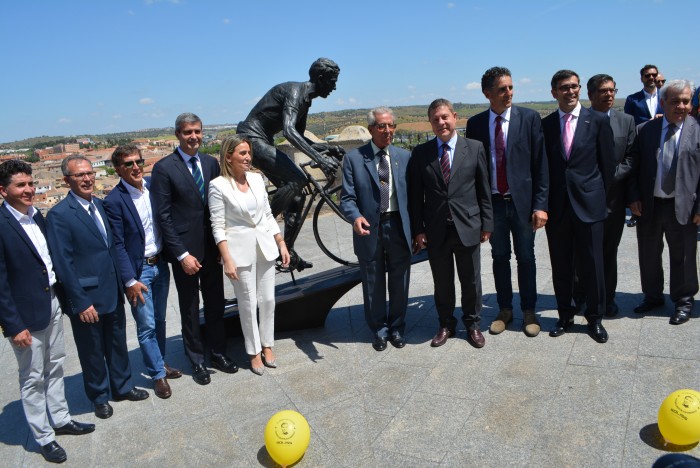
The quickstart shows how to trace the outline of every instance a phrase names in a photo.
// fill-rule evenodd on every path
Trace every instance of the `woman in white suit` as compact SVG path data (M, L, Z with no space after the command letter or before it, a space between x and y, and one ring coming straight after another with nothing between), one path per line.
M250 172L252 157L251 144L244 138L237 135L228 137L222 142L220 155L221 175L209 183L209 204L213 234L222 258L225 275L231 280L238 302L239 315L247 353L250 355L252 372L263 375L264 367L277 367L275 355L272 350L274 342L275 275L274 263L279 255L285 267L289 262L289 254L277 223L271 213L266 189L262 176L257 173ZM258 307L260 320L258 325L257 316Z

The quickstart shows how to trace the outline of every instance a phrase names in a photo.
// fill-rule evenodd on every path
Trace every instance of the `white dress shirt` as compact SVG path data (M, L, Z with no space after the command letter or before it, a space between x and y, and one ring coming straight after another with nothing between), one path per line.
M49 285L52 286L56 283L56 277L53 268L53 264L50 256L46 239L40 228L33 219L37 211L35 207L30 206L26 215L13 208L9 203L5 202L5 205L10 213L15 217L26 233L41 257L46 267L49 279Z

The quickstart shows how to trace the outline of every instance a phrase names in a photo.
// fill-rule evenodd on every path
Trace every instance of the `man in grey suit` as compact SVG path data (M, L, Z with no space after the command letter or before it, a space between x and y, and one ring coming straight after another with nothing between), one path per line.
M413 151L409 165L409 207L414 253L427 247L429 261L434 282L434 297L439 320L439 330L431 342L432 347L441 346L456 333L454 271L455 260L461 285L463 321L467 329L467 339L475 348L481 348L486 344L479 325L482 300L480 261L480 243L488 241L494 226L486 153L480 142L463 138L456 133L457 116L450 101L438 98L430 104L428 111L429 120L436 138L417 146Z
M634 120L632 116L612 109L617 91L615 80L608 74L599 74L590 78L587 83L588 94L592 109L608 115L614 138L615 173L607 193L607 200L608 214L604 224L603 245L603 252L606 308L605 315L609 317L617 315L619 309L615 301L615 293L617 285L617 254L625 224L626 210L626 192L627 180L631 172L630 152L636 133Z
M360 264L366 321L373 336L373 348L379 352L387 348L387 337L394 347L401 348L405 345L404 334L411 261L411 238L408 209L406 172L410 155L408 151L391 145L396 126L393 111L385 107L377 107L368 113L368 128L372 138L369 143L354 150L345 156L343 164L343 184L340 208L345 216L353 222L353 245ZM386 274L388 274L389 307L387 315L386 302Z
M482 91L491 104L489 109L469 119L465 137L481 141L485 148L489 162L492 201L494 213L494 230L490 238L494 277L499 311L489 330L492 334L500 334L513 319L513 293L510 264L511 250L511 234L516 257L521 310L523 314L523 331L527 336L534 337L540 332L540 325L535 313L536 297L536 265L534 247L535 231L546 224L549 183L548 171L540 116L536 111L512 105L513 85L510 70L502 67L493 67L485 72L481 79Z
M670 323L676 325L687 322L691 315L698 284L696 255L697 249L697 227L700 223L700 127L694 118L689 116L694 87L692 82L685 80L671 80L661 89L661 100L664 116L649 122L640 129L632 149L633 173L630 179L631 211L639 217L637 232L641 280L644 299L634 312L645 313L664 305L663 291L664 277L662 262L663 240L664 235L668 244L670 263L670 296L675 305L675 310L670 319Z

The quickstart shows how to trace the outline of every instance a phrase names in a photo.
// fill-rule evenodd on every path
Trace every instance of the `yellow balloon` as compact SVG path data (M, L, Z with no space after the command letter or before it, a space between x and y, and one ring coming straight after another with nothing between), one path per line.
M690 389L682 389L671 393L661 404L658 414L658 426L661 434L667 442L677 445L689 445L700 441L700 392Z
M310 437L310 428L307 421L300 413L290 410L285 410L277 413L271 417L266 426L265 431L265 445L269 454L274 461L280 465L287 466L297 462L304 454L309 445Z

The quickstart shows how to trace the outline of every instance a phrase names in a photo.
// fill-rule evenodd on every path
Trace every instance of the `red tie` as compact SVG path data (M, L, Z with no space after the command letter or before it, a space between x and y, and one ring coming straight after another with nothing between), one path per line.
M447 143L443 143L442 148L442 154L440 158L440 164L445 183L448 184L450 177L450 171L449 150L449 146Z
M508 192L508 186L506 170L505 139L502 127L502 121L503 119L500 115L496 117L495 137L494 138L495 142L497 183L498 192L502 195Z

